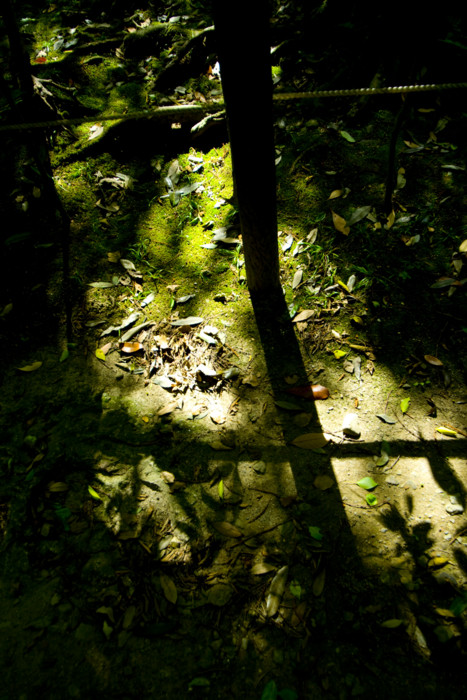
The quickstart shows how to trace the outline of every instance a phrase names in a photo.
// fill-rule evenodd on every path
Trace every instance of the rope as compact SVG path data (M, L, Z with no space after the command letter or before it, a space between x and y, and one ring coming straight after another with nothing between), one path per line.
M333 90L296 93L276 93L273 98L276 101L296 99L305 99L329 97L369 96L388 94L396 94L418 92L426 92L460 88L467 89L467 83L446 83L437 85L433 84L374 88L361 88L353 89Z
M69 126L108 121L160 117L203 116L206 112L217 111L223 106L223 101L209 103L166 106L137 112L88 117L63 119L16 124L0 125L0 132L29 130L36 129L55 128L59 126ZM365 88L286 93L277 93L272 96L274 102L332 97L371 96L390 94L401 94L417 92L429 92L453 89L467 89L467 83L445 83L436 85L432 84L374 88Z

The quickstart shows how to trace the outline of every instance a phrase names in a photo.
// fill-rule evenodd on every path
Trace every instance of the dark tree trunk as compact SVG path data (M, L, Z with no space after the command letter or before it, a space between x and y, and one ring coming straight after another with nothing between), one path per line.
M269 0L214 0L214 19L217 38L223 90L229 129L235 188L242 233L247 281L252 299L274 298L280 291L277 233L275 165L272 107L272 86L269 35Z

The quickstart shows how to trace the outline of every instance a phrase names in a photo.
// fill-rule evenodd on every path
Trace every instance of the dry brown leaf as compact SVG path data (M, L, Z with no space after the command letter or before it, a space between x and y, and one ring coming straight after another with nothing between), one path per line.
M210 447L215 450L218 451L227 451L232 449L230 446L226 445L219 440L212 440L214 441L210 442Z
M176 401L171 401L160 409L158 410L157 414L158 416L162 416L167 415L174 411L178 406L178 402Z
M216 521L212 523L212 524L215 529L221 534L227 537L238 538L243 535L242 531L234 525L228 522L224 521Z
M333 224L336 229L337 230L347 236L350 232L350 228L347 224L346 220L335 212L331 210L333 220Z

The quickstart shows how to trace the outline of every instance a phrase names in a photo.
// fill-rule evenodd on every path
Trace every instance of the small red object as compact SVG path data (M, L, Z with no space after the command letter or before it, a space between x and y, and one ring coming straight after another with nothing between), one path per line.
M311 384L292 388L287 390L287 393L306 399L310 400L314 400L327 399L330 393L328 388L324 386L320 385L314 385Z

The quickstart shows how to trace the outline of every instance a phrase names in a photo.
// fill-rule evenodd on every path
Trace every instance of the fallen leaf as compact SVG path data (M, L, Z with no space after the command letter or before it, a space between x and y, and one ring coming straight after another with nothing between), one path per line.
M323 534L321 532L320 528L316 526L308 526L308 530L311 537L316 540L320 542L323 538Z
M313 582L312 589L313 594L317 597L321 595L324 589L325 581L325 570L323 567L318 573Z
M125 611L122 622L122 628L126 630L130 628L134 620L136 613L136 608L134 605L130 605Z
M47 487L48 491L52 493L57 493L66 492L68 489L68 485L64 482L50 482Z
M396 187L398 190L403 188L406 185L405 170L402 166L398 171L397 176L397 180Z
M88 485L88 491L91 496L94 500L97 500L101 501L102 499L102 497L91 487L93 486Z
M440 426L441 427L437 427L436 431L442 434L447 436L456 437L458 433L454 430L446 427Z
M433 556L428 563L428 567L431 568L440 568L448 564L449 560L445 557L439 556Z
M432 284L430 288L434 289L447 287L453 285L455 285L457 279L453 278L445 277L440 277L436 282Z
M343 192L343 191L339 189L337 190L332 191L328 198L328 200L331 200L337 198L341 196Z
M232 447L226 445L219 440L213 440L213 441L209 443L211 448L217 451L227 451L232 449Z
M307 242L311 243L309 244L314 244L316 240L318 233L318 228L313 228L315 229L311 229L307 236Z
M318 475L314 480L313 485L318 489L323 491L328 489L334 486L335 482L333 478L328 475Z
M103 348L97 348L95 352L95 356L100 360L104 362L106 361L106 356L104 351Z
M385 423L390 424L395 424L396 422L396 420L390 416L389 416L386 414L376 414L377 419L378 418Z
M157 414L158 416L162 416L167 415L173 412L178 406L178 401L172 401L167 404L158 410Z
M185 318L176 320L171 322L171 325L176 327L181 326L190 326L197 325L203 322L203 318L201 317L190 316Z
M342 137L347 141L350 143L354 143L355 142L355 138L351 136L348 132L344 130L340 130L339 132Z
M303 276L303 270L300 269L295 272L292 283L292 289L296 289L300 284L302 282Z
M365 218L366 218L371 211L372 208L370 204L369 206L360 207L355 210L351 215L347 221L347 226L351 226Z
M108 288L113 287L116 285L112 282L103 282L100 281L98 282L89 283L88 286L90 286L94 288Z
M395 214L394 210L392 210L387 219L387 224L386 222L385 228L388 230L392 227L395 221Z
M402 413L405 414L408 410L410 403L410 397L405 397L407 398L402 399L400 403L400 408Z
M271 582L266 602L266 614L268 617L272 617L277 613L282 597L284 593L288 574L288 566L284 566L276 573Z
M41 361L37 361L33 363L32 364L16 368L20 371L25 372L31 372L35 371L41 367L43 363Z
M294 317L293 322L294 323L302 322L307 321L307 320L315 315L315 311L313 310L305 310L300 312Z
M327 444L328 440L326 438L323 433L307 433L295 438L292 442L292 444L300 448L305 449L315 449L323 447Z
M310 413L300 413L294 417L293 421L296 426L300 428L304 428L308 426L312 419L313 415Z
M170 603L175 604L177 600L177 589L175 584L169 576L165 574L160 574L160 581L163 592L165 597Z
M385 466L389 460L389 456L387 452L383 450L382 450L380 455L373 458L375 463L375 466L380 467Z
M369 506L376 506L378 503L378 501L375 495L371 493L368 493L366 496L366 501Z
M227 537L232 538L237 538L242 537L243 534L241 530L234 525L226 521L216 521L211 524L219 533Z
M399 626L403 624L403 620L393 618L395 619L389 619L381 623L381 627L392 629L398 628Z
M336 349L338 350L334 350L333 353L336 359L340 359L348 354L348 351L340 350L342 349Z
M124 269L128 271L129 272L136 272L136 268L133 262L127 259L120 258L120 262Z
M373 478L368 476L363 478L358 482L357 481L357 485L366 490L371 490L377 487L379 485L372 479Z
M334 226L337 230L347 236L350 232L350 228L347 224L346 220L332 210L331 211Z
M269 573L275 569L276 568L272 565L264 562L258 562L252 566L251 571L252 574L257 576L259 575L263 575Z
M283 252L285 253L286 251L290 249L293 243L294 239L292 235L293 234L289 234L284 242L281 247Z
M279 400L274 402L276 406L285 410L294 411L300 411L302 410L300 406L291 402L283 401Z
M230 585L222 583L217 583L210 588L207 595L207 602L218 607L221 607L227 604L230 600L233 594L233 589Z
M433 356L429 355L424 355L424 358L427 363L431 365L440 367L443 366L443 362L441 361L437 358Z

